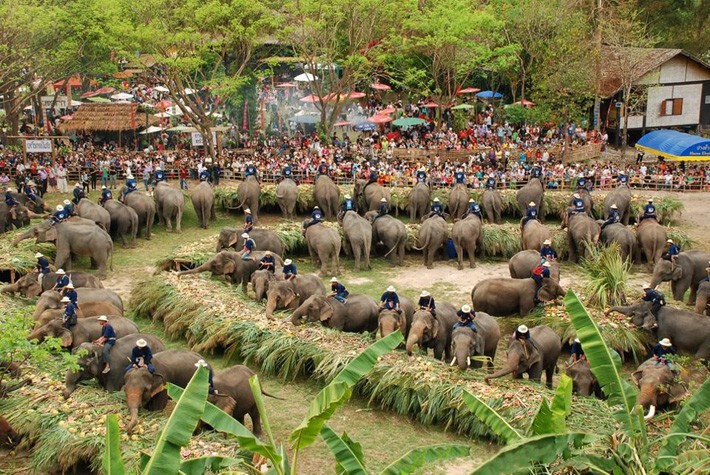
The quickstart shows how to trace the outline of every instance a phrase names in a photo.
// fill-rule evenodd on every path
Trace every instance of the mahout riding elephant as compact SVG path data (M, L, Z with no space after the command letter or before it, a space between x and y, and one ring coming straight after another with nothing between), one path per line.
M329 227L322 223L318 223L307 227L304 233L308 247L309 254L315 268L320 268L320 275L326 275L329 267L331 271L331 275L338 275L339 269L339 256L341 248L341 239L338 231ZM304 223L304 227L310 220L306 219Z
M647 420L654 417L657 409L679 402L686 396L687 392L686 385L688 381L683 381L675 375L669 365L660 363L652 358L642 363L632 375L632 378L639 388L639 392L637 403L649 411L643 418Z
M307 322L320 322L324 326L346 332L360 333L365 332L374 332L378 325L378 306L372 298L363 294L350 294L344 304L332 297L327 297L323 295L313 295L304 301L292 314L291 321L294 325L300 325L303 318Z
M694 306L696 299L696 295L700 281L707 277L708 274L706 270L710 261L710 252L699 250L689 250L678 254L674 267L670 260L663 259L659 259L654 266L653 273L650 283L651 287L655 288L662 282L670 281L671 291L675 300L682 302L686 291L690 289L688 301L688 305Z
M419 182L410 191L408 202L408 208L410 216L410 221L413 222L418 221L428 213L431 199L431 192L429 186L425 183Z
M86 303L93 302L104 302L112 304L119 309L122 314L124 309L121 297L111 289L81 288L75 288L78 298L78 302L80 306ZM61 301L62 296L56 291L49 290L42 293L35 306L35 310L33 316L36 321L46 309L63 309L64 307Z
M360 209L365 212L378 209L382 198L384 198L389 204L391 201L390 191L378 183L372 183L368 185L366 181L362 179L355 180L354 189L354 195Z
M471 293L473 306L478 311L482 311L495 316L506 316L515 315L526 316L536 306L535 297L536 282L531 278L518 279L500 278L490 278L482 281L475 285ZM544 278L542 287L538 290L538 300L542 302L552 301L559 297L563 297L566 293L553 278Z
M142 339L146 341L152 352L160 352L165 350L165 346L159 338L151 334L143 333L120 334L110 352L109 362L110 372L103 373L105 365L103 358L103 346L88 341L75 346L72 353L80 355L77 361L79 367L77 371L68 370L65 380L65 389L62 394L65 400L77 389L79 382L96 378L101 386L109 392L115 392L120 390L124 382L125 367L130 358L132 350L136 345L137 340Z
M156 205L156 211L159 220L159 224L165 224L168 231L172 231L172 220L175 219L175 231L181 233L181 223L184 210L184 196L181 190L171 187L167 182L161 182L155 187L154 194L154 198Z
M156 206L154 200L146 193L139 191L134 191L127 194L123 200L123 203L133 209L136 213L138 217L138 225L137 236L144 235L146 240L150 240L152 235L152 227L154 222L156 211ZM125 186L118 191L120 196L125 189Z
M400 329L405 340L408 336L415 310L414 306L411 300L404 296L399 296L401 312L397 312L396 310L380 309L378 317L378 333L382 338Z
M360 271L361 265L361 260L364 261L364 267L369 270L371 269L370 260L370 256L372 241L372 226L366 219L360 216L354 211L347 211L342 218L341 224L344 232L344 250L346 255L352 256L355 262L355 271Z
M604 219L608 219L612 205L616 204L621 223L625 225L629 225L630 215L630 206L632 197L630 188L625 184L619 186L607 194L604 199L603 206L603 214Z
M284 244L274 230L259 228L253 228L249 234L255 243L254 249L260 251L264 251L268 250L280 256L284 256ZM242 237L243 229L234 227L224 227L220 232L216 248L216 252L231 248L237 251L243 250L244 240Z
M160 410L165 408L168 400L165 387L166 383L172 383L182 388L186 387L197 369L195 364L204 358L196 353L184 350L166 350L153 354L152 364L155 368L155 372L151 374L146 367L128 369L124 377L124 384L123 388L125 393L130 416L130 420L127 426L127 430L130 434L138 423L138 411L141 406L150 410Z
M314 189L314 200L323 212L326 219L331 220L335 218L339 207L339 203L340 191L338 187L329 176L321 175L316 178Z
M421 247L415 247L414 249L423 251L424 265L429 269L433 269L433 262L436 254L444 245L448 238L448 227L446 221L441 217L437 215L428 218L421 224L419 232L418 241Z
M33 200L29 198L26 194L22 193L12 192L11 194L16 201L25 206L31 211L36 214L44 214L52 211L51 207L49 207L42 198L38 196Z
M38 281L39 274L35 272L30 272L16 280L14 284L9 284L0 288L0 293L6 293L10 294L19 293L26 298L32 298L38 296L43 292L52 288L56 283L58 276L54 271L43 275L41 285ZM67 273L68 277L76 289L81 288L103 288L103 285L98 277L87 273L71 271Z
M487 366L489 372L493 370L493 363L501 334L499 325L496 319L485 313L479 311L476 312L475 323L478 331L474 332L470 327L460 327L453 329L451 338L452 352L454 356L451 362L452 366L455 362L462 371L468 368L481 368L483 364L479 361L471 361L471 358L477 356L485 356L489 358Z
M623 261L631 258L632 262L636 255L636 245L637 247L636 237L630 229L621 223L614 223L604 227L601 232L601 241L607 246L615 242L619 245L620 253Z
M668 338L679 352L701 358L710 358L710 318L688 311L667 306L660 307L655 317L651 311L651 303L642 301L626 306L614 306L608 311L616 311L630 317L633 324L649 331L654 331L658 339Z
M261 186L258 180L255 176L251 175L239 184L237 190L238 207L245 209L249 209L253 217L255 224L258 220L259 205L259 197L261 193Z
M544 370L546 377L546 384L548 388L552 388L553 376L562 346L560 338L549 326L541 325L529 329L530 339L522 340L511 337L507 351L507 361L502 369L484 377L486 382L512 373L515 379L521 379L526 372L530 380L540 382Z
M464 251L468 256L470 268L476 268L475 256L477 250L483 255L483 225L481 219L476 215L471 214L464 219L460 219L454 223L451 233L457 255L457 265L459 270L463 270Z
M108 302L83 302L76 310L77 318L80 319L91 317L97 317L102 315L113 316L123 316L123 312L113 304ZM47 309L40 314L35 320L35 329L51 321L62 318L64 314L64 309Z
M522 250L539 250L542 246L545 240L551 239L550 230L538 220L530 220L522 227Z
M710 298L710 282L704 281L699 284L698 289L696 294L695 309L695 313L702 315L706 315L710 316Z
M98 204L94 203L87 198L82 198L76 206L75 209L78 216L92 221L106 231L110 231L111 217L107 210Z
M580 396L587 396L594 395L599 398L603 398L603 393L599 384L591 371L589 363L586 359L580 359L575 362L566 368L565 372L572 380L573 385L572 392Z
M637 251L638 255L636 260L640 264L642 253L645 258L650 269L661 259L667 239L666 229L655 220L656 219L648 218L640 222L636 230L637 243L638 243Z
M101 336L102 326L97 317L78 318L76 325L67 330L62 324L61 319L55 319L32 331L27 338L29 341L36 340L41 343L45 338L52 337L56 337L60 338L62 347L71 349L80 345L86 342L91 342L97 339ZM109 316L109 322L113 327L117 335L123 336L138 333L138 327L132 321L127 318L119 316Z
M31 212L27 207L20 203L15 207L15 219L10 214L8 208L4 201L0 201L0 233L12 231L13 227L17 229L30 225L32 217L38 217L35 213Z
M114 199L109 199L103 205L104 209L109 213L110 219L110 225L109 232L113 240L122 239L124 249L130 247L132 248L136 246L136 240L138 233L139 223L139 219L138 215L134 209Z
M372 226L372 231L373 245L376 249L379 243L386 249L385 256L389 258L391 264L396 265L402 265L404 260L407 235L406 227L401 221L389 215L382 216L376 219L377 212L373 211L365 213L365 218L371 222Z
M512 279L524 279L532 277L532 270L540 264L542 259L539 251L535 250L524 250L515 254L509 261L509 271ZM550 270L550 278L559 283L560 277L560 266L558 261L547 261L551 263Z
M178 277L204 272L211 272L213 276L219 276L227 278L234 285L241 285L243 293L247 293L247 284L250 282L253 272L258 269L260 259L264 256L264 251L254 251L251 255L251 259L247 260L242 259L241 253L230 251L221 251L201 265L193 269L179 272ZM283 266L283 262L279 256L275 256L276 264L277 268Z
M501 195L498 190L487 189L482 193L481 206L489 223L502 224L502 214L504 207Z
M298 186L294 180L290 178L286 178L279 183L276 189L276 199L281 211L283 217L287 219L293 220L295 216L296 205L298 200Z
M584 204L584 210L587 215L593 219L594 219L594 212L593 199L590 191L584 188L576 189L575 193L579 194Z
M253 272L250 281L251 287L255 294L255 301L262 301L266 296L270 283L275 282L276 278L274 274L268 270L257 270Z
M208 229L210 220L215 219L215 205L214 192L212 186L208 183L203 181L192 190L191 197L192 204L197 216L197 220L201 228Z
M274 310L283 309L287 308L293 310L302 304L310 297L314 295L326 295L326 289L320 277L315 274L303 274L295 277L294 279L286 281L274 281L270 282L266 295L267 300L266 307L266 314L267 318L272 318Z
M46 242L54 242L56 246L55 267L70 270L72 265L72 256L89 256L94 264L98 267L97 275L101 278L106 278L106 268L109 263L113 250L113 242L107 232L93 223L89 225L66 222L58 223L54 225L48 220L34 226L16 237L13 241L14 246L24 239L35 238L37 243Z
M409 330L405 345L407 353L411 356L415 345L418 345L421 351L426 354L428 349L432 347L435 359L450 361L451 355L451 337L453 329L453 325L457 322L456 308L451 304L447 302L437 303L436 314L434 317L428 310L416 310L412 318L411 328Z
M517 191L516 198L519 210L520 210L522 215L525 216L529 203L534 201L538 212L538 218L542 221L544 221L544 187L539 178L531 178L528 183Z
M450 193L447 206L452 220L461 219L468 208L469 200L469 193L464 183L456 183Z
M579 262L580 257L586 257L589 251L589 247L595 246L599 240L601 232L601 227L597 222L587 215L582 213L572 214L574 215L565 214L563 221L562 228L567 228L568 256L570 261L575 263Z

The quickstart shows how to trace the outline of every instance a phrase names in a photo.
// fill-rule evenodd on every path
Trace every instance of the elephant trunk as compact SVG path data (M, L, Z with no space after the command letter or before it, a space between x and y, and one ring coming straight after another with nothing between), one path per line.
M73 372L68 370L65 380L65 388L62 394L64 399L67 400L76 389L78 383L82 378L83 375L81 371Z
M33 234L29 231L28 231L24 233L20 235L19 235L13 239L12 244L13 246L17 246L18 243L26 239L29 239Z
M515 372L518 366L519 362L519 356L514 354L509 354L507 363L505 367L496 372L485 377L486 380L491 379L495 379L506 375Z
M303 320L301 320L304 315L308 315L306 311L300 307L299 306L292 314L291 320L292 324L297 326L301 324Z
M708 300L708 296L704 294L698 294L696 298L695 313L702 315L703 315L707 312L706 311Z
M460 370L464 371L469 367L470 357L467 345L455 345L455 358L458 366Z
M17 284L17 283L13 284L10 284L6 285L1 288L0 289L0 293L5 294L13 294L19 291Z
M263 282L259 282L254 285L254 287L255 297L257 301L261 301L265 298L266 292L265 285Z
M137 388L127 388L125 389L127 405L129 410L130 419L129 423L127 427L127 431L129 435L138 423L138 411L142 404L142 393L141 389L136 387Z
M273 312L276 310L277 306L277 298L274 292L269 294L267 292L267 302L265 311L266 313L266 317L270 319L271 318L273 317Z
M28 341L37 340L38 343L42 343L44 341L44 337L45 337L44 333L39 331L39 328L36 328L27 338Z
M178 271L178 276L188 275L193 274L209 271L211 271L211 264L209 261L195 268L179 272Z
M651 279L650 284L651 288L655 288L663 282L663 280L660 275L658 275L655 273L654 273Z
M413 353L413 347L418 344L421 346L421 341L420 337L414 329L409 333L406 343L406 350L408 355L411 356Z
M653 406L657 406L657 389L654 384L644 383L646 384L641 384L638 398L637 403L643 407L644 409Z

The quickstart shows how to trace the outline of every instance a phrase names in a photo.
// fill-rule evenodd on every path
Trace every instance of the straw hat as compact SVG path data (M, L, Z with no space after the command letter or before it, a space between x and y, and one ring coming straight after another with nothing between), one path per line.
M387 292L396 292L396 290L394 286L390 286L387 288Z
M73 283L69 282L71 283L69 283L64 287L70 289L74 289L74 287Z
M337 283L338 281L339 280L335 277L332 277L330 281L332 283Z
M667 347L671 347L672 345L671 341L667 338L664 338L658 342L662 346Z
M61 205L57 205L56 207L56 211L63 211L64 207Z
M427 292L429 291L423 290L420 295L420 297L427 297L431 295Z
M64 205L70 205L72 204L70 200L66 199L63 202Z
M468 305L464 305L461 307L461 311L465 313L469 313L471 311L471 307Z
M347 199L351 199L351 196L348 194L346 194L344 198Z
M70 301L70 299L66 296L61 299L61 303L69 303Z
M551 245L551 241L550 239L546 239L543 243L545 245Z
M613 209L618 209L617 205L616 204L612 204L610 208Z
M43 254L38 252L37 252L34 257L37 258L43 257Z
M248 208L247 208L244 210L245 214L251 214L251 210Z
M283 264L287 266L292 264L292 260L291 259L287 259L283 262L285 263Z
M529 330L527 326L523 324L517 328L518 333L519 333L523 334L528 332Z
M198 368L203 367L208 367L208 365L206 361L202 359L201 359L197 361L194 366Z
M103 315L102 315L97 318L97 321L104 322L108 322L108 320L107 316Z
M146 340L142 339L140 339L136 341L136 346L142 348L147 346L147 344Z
M673 240L671 239L667 239L667 241L665 242L673 244Z
M380 202L384 202L385 203L387 202L386 198L381 198Z
M249 237L248 233L244 233L240 236L243 238L246 239L250 238Z
M67 273L61 268L59 268L56 272L56 274L60 275L64 275Z
M580 343L580 342L579 338L575 338L574 341L576 343Z
M530 202L528 205L528 206L533 207L537 206L536 205L535 202Z
M545 261L542 265L545 267L551 267L551 264L547 261Z

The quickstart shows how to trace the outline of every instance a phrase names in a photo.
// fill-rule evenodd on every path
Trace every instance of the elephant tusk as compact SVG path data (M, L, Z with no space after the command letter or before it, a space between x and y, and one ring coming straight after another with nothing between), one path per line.
M469 367L471 366L471 362L470 357L467 357L467 366Z
M648 414L643 418L646 420L648 420L654 417L656 408L654 405L650 405Z
M453 366L454 365L456 361L456 357L454 356L450 363L450 366Z

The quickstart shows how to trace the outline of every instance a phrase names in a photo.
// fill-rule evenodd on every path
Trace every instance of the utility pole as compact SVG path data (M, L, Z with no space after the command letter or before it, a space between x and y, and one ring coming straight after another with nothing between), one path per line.
M602 44L601 21L601 15L603 4L603 0L594 0L595 2L594 14L595 22L595 61L596 87L593 114L593 125L595 130L599 131L600 127L601 91L601 62Z

